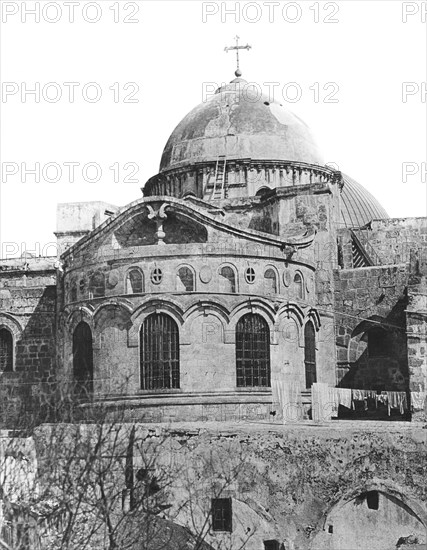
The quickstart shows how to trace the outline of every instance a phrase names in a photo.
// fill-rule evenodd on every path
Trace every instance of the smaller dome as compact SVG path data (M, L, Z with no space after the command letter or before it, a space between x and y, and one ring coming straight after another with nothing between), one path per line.
M342 190L341 199L341 215L343 223L345 227L362 227L372 220L389 218L388 214L373 195L366 190L363 186L347 175L343 174L344 185Z

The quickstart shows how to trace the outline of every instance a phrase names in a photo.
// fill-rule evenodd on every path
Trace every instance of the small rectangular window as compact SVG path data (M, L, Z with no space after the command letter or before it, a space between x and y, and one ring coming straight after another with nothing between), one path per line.
M280 546L279 541L275 540L266 540L268 541L264 541L264 550L280 550Z
M368 491L366 494L366 498L367 504L369 509L378 510L379 506L379 495L378 491Z
M232 503L231 498L217 498L211 500L212 510L212 529L215 531L221 531L232 532Z

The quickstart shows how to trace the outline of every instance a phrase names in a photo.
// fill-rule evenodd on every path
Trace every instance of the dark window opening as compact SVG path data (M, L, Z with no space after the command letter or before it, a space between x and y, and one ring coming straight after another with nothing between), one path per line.
M305 326L304 334L305 346L305 367L306 389L311 388L312 384L316 383L317 379L316 368L316 351L315 334L315 330L312 322L308 322Z
M92 334L91 330L88 324L84 322L80 322L75 329L73 336L73 367L74 381L76 385L76 393L83 397L87 396L87 394L91 394L93 390L93 357Z
M97 272L92 275L90 279L89 290L93 298L105 296L105 275L101 272Z
M75 282L73 283L72 283L70 291L70 301L72 302L76 302L77 300L77 286Z
M144 293L143 275L140 270L135 268L136 269L131 269L128 273L126 283L126 290L127 294Z
M304 296L303 281L302 277L298 272L294 277L295 293L296 297L303 300Z
M374 327L369 330L367 334L368 336L368 355L370 358L375 357L380 357L389 355L387 343L387 332L383 329L379 327Z
M280 544L278 540L268 540L264 541L264 550L281 550Z
M276 294L277 292L277 281L276 272L272 269L270 268L265 271L264 275L264 279L266 291L267 294Z
M366 494L366 501L369 509L378 510L379 506L379 495L378 491L368 491Z
M333 534L333 525L329 525L328 528L328 532L329 534Z
M11 332L7 328L2 328L0 331L0 372L13 372L13 337Z
M146 318L141 328L140 343L141 389L148 390L175 388L179 388L179 333L177 325L173 319L167 315L155 313Z
M236 382L238 387L270 386L270 331L267 323L259 314L247 314L242 317L237 324L236 329Z
M221 531L232 532L232 503L231 498L217 498L211 500L212 514L212 527L213 531Z
M195 290L194 287L194 275L192 270L188 267L181 267L178 271L178 291L182 288L187 292L191 292Z
M232 268L228 266L223 266L220 271L220 291L225 292L232 293L236 293L236 287L235 274Z

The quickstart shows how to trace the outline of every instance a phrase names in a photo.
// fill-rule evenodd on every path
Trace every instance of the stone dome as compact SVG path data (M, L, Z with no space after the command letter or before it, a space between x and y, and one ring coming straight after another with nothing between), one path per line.
M341 213L342 221L345 227L362 227L372 220L388 218L390 217L374 196L370 193L361 185L353 179L345 174L343 174L344 185L342 190L341 199Z
M279 102L271 100L268 96L261 94L259 89L239 77L229 84L218 89L215 94L188 113L172 133L164 149L160 165L160 172L197 162L216 161L219 156L225 155L227 159L241 159L294 161L323 166L324 162L307 125L298 117L284 108Z

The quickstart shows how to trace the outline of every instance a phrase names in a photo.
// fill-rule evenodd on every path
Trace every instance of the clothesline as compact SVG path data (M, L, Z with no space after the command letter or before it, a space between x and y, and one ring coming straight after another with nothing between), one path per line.
M354 410L356 402L363 402L366 411L368 408L368 402L370 401L377 407L379 403L388 406L388 414L391 415L391 409L399 409L401 415L409 409L407 397L407 393L400 391L383 391L379 394L374 390L349 389L345 388L330 388L330 397L333 402L333 414L338 413L338 406L341 405ZM411 400L412 410L423 410L425 405L426 392L411 392Z

